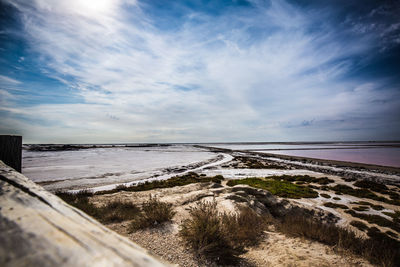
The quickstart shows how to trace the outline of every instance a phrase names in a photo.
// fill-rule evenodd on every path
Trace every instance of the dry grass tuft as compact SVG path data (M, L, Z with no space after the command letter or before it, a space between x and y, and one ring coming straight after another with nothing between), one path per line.
M130 220L134 219L140 211L138 207L131 203L119 201L112 201L101 207L97 207L89 201L89 197L93 196L93 193L86 191L81 191L77 193L57 192L56 195L61 198L69 204L81 210L87 214L95 218L104 223L121 222L121 221Z
M132 222L130 226L130 231L135 231L141 229L157 226L165 222L171 221L175 213L172 208L172 204L160 201L156 198L150 196L149 200L142 205L140 216L137 216Z
M196 206L191 208L190 213L190 218L184 221L181 226L180 235L186 244L193 249L198 254L214 260L220 264L233 263L237 262L239 255L245 252L245 247L251 245L255 245L260 239L267 225L262 217L249 208L240 208L238 214L222 213L218 212L215 202L201 202Z
M108 202L105 206L101 207L102 214L103 214L101 219L100 220L105 222L106 223L117 222L121 222L127 220L131 220L135 218L140 213L140 209L135 205L131 203L127 202L117 201Z
M291 212L282 218L277 225L278 230L290 236L298 236L321 242L322 243L332 246L342 251L349 251L357 255L359 255L367 259L371 262L383 266L399 266L400 262L400 242L391 238L377 229L369 228L368 233L369 237L368 239L364 239L358 236L351 230L339 227L333 224L327 224L305 216L300 212ZM361 226L358 222L357 226Z

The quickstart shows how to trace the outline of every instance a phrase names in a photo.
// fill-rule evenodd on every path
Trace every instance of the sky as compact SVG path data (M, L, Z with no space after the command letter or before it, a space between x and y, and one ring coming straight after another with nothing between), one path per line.
M313 0L188 1L92 0L0 0L0 134L15 134L23 136L24 143L109 143L176 142L311 141L400 140L400 1L344 0L327 1Z

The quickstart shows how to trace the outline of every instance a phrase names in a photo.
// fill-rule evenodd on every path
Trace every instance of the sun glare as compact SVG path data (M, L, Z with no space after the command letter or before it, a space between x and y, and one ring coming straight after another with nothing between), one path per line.
M90 16L94 16L111 12L117 6L119 1L113 0L74 0L70 2L71 7L77 12Z

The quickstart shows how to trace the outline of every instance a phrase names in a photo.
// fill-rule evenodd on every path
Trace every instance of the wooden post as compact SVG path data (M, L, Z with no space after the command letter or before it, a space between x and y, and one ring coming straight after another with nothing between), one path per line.
M9 166L15 169L16 171L21 172L22 144L22 136L0 135L0 160L2 161Z

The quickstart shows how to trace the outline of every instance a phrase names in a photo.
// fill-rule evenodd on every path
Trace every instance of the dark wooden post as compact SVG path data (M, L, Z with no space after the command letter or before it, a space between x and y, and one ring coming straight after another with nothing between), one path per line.
M16 171L21 172L22 144L22 136L0 135L0 160L2 161L9 166L15 169Z

